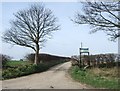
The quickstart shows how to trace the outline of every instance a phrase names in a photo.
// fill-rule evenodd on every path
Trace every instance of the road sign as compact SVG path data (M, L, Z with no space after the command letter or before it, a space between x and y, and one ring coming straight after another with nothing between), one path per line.
M89 48L80 48L80 52L83 53L88 53L89 52Z

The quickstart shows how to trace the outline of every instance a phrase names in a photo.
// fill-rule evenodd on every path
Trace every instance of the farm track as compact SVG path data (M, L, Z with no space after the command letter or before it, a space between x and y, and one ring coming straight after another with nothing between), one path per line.
M85 85L79 83L72 80L68 74L68 69L70 68L71 64L70 62L66 62L66 63L61 64L54 67L45 72L33 74L31 75L18 78L7 80L2 81L2 89L91 89L89 88Z

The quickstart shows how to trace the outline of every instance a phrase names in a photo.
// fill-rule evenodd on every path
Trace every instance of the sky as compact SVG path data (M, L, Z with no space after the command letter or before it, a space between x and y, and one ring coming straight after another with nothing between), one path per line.
M110 41L108 40L109 36L105 36L107 35L105 33L101 31L93 34L89 34L90 28L89 26L83 25L79 25L75 24L70 20L73 19L74 19L75 13L78 11L82 12L81 9L82 7L80 3L76 2L44 2L45 7L51 9L53 13L58 19L58 24L60 24L60 30L53 33L53 35L52 39L50 39L45 43L45 47L43 47L40 51L40 53L45 53L62 56L67 56L69 57L73 55L79 55L79 49L82 41L83 45L83 47L88 47L90 52L90 54L94 54L109 53L117 53L118 49L118 45L117 41L115 42ZM30 5L34 3L32 2L3 2L1 3L0 4L0 12L2 12L2 14L0 14L0 21L1 19L0 26L2 26L0 29L0 36L2 36L5 31L9 28L10 28L10 20L14 19L14 17L13 13L15 13L20 10L24 9L29 8ZM9 55L10 56L14 58L12 59L20 59L22 58L27 54L35 52L31 49L24 47L20 47L22 46L8 44L1 41L1 37L0 39L0 52L3 54Z

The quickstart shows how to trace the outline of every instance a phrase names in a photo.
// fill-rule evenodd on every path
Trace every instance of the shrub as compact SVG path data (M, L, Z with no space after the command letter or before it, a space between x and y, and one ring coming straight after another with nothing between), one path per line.
M7 61L11 60L11 57L7 55L0 54L0 61L2 64L2 68L6 68L6 65Z
M18 60L21 61L23 61L23 59Z

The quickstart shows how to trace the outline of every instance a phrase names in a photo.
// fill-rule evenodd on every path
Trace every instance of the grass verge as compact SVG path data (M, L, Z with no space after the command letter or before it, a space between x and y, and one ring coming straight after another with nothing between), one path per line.
M98 75L100 74L93 74L95 73L91 70L93 69L81 70L78 68L80 67L75 66L71 67L71 69L69 71L70 74L73 79L82 83L84 83L92 86L96 88L100 88L111 89L120 89L120 87L118 83L118 78L116 77L110 77L109 75L105 76L103 75L105 74Z

